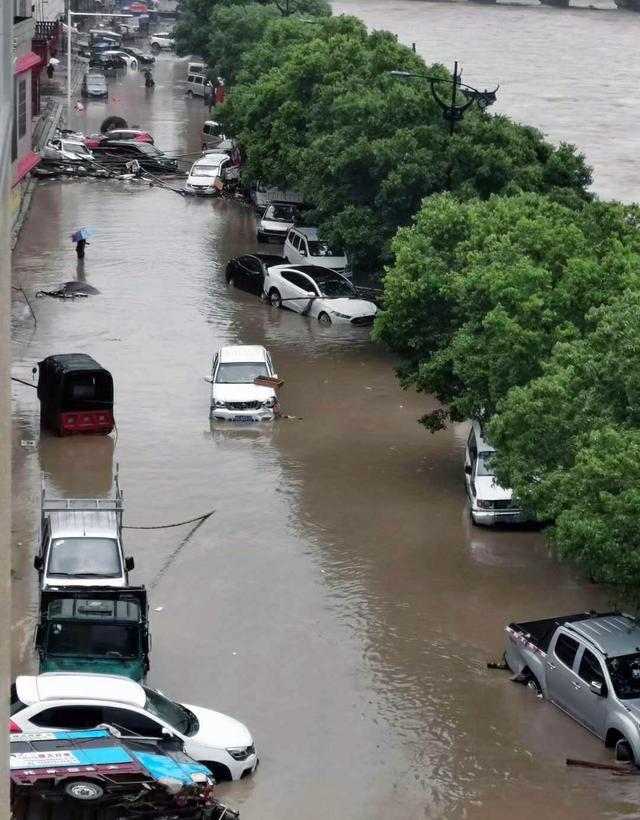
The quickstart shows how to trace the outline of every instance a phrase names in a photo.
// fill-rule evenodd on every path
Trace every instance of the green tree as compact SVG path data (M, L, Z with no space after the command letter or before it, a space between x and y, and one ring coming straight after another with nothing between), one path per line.
M412 227L400 230L394 242L395 264L385 273L384 308L376 321L375 336L401 353L406 362L400 372L403 385L436 395L446 408L422 419L427 426L437 430L449 417L454 420L493 415L499 402L513 386L524 385L537 376L557 343L578 338L585 330L590 309L614 298L625 288L638 263L640 248L633 212L617 204L589 203L576 210L537 194L522 194L461 203L449 194L426 199Z

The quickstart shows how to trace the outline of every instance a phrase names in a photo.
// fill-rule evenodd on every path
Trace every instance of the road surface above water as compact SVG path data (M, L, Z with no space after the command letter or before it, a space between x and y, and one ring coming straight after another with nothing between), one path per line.
M187 539L190 530L128 531L126 549L137 560L132 580L150 588L153 642L150 682L178 699L215 708L244 720L253 731L262 761L256 777L220 789L246 820L364 820L436 818L585 818L638 817L636 780L565 769L566 756L608 760L601 744L560 712L484 666L502 654L502 628L507 621L606 605L605 596L547 555L539 532L486 530L470 527L463 489L462 458L466 429L460 426L431 437L414 422L429 402L397 387L391 355L370 343L365 329L325 328L303 317L275 309L224 284L226 259L256 247L252 210L232 201L187 200L171 192L122 182L71 181L40 183L14 257L14 281L33 299L37 328L18 297L14 305L14 375L29 381L33 364L50 353L86 351L114 373L118 437L58 439L40 430L35 390L14 384L14 666L16 673L35 670L31 646L37 591L32 559L36 544L40 470L61 495L107 495L117 461L126 500L126 524L167 524L215 509L215 514ZM226 343L265 343L284 381L283 411L295 417L267 429L213 430L208 423L208 385L203 381L215 349ZM155 92L145 92L140 73L113 82L108 110L152 130L159 148L179 154L198 149L204 106L183 96L186 62L163 54L157 63ZM101 295L73 302L33 298L34 293L78 276L100 289ZM78 271L70 231L82 224L96 227L83 268ZM96 131L108 107L95 101L73 125ZM437 7L415 5L414 17Z

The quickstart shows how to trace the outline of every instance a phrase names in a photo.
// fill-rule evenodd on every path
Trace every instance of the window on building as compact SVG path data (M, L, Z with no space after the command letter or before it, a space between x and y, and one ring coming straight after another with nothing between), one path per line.
M25 78L18 81L17 106L16 115L18 130L18 137L19 139L25 136L27 132L27 82Z

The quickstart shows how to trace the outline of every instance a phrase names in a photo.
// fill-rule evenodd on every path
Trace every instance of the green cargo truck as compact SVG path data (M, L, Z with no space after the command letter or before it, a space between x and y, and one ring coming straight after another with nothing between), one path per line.
M40 617L35 636L35 644L40 660L40 672L86 672L126 676L138 682L143 682L149 667L150 636L149 631L147 594L144 587L49 587L42 589L40 605Z

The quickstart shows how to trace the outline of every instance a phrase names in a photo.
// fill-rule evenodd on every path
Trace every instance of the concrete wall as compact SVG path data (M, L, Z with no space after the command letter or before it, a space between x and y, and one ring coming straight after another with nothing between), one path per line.
M6 625L10 623L10 600L9 596L10 556L11 465L10 454L10 431L11 403L9 346L10 318L10 218L9 207L11 140L11 113L13 94L13 3L0 2L0 623ZM8 698L10 674L9 666L10 652L9 642L10 629L0 630L0 688L2 709L0 716L0 747L3 751L0 757L0 817L9 818L8 739Z

